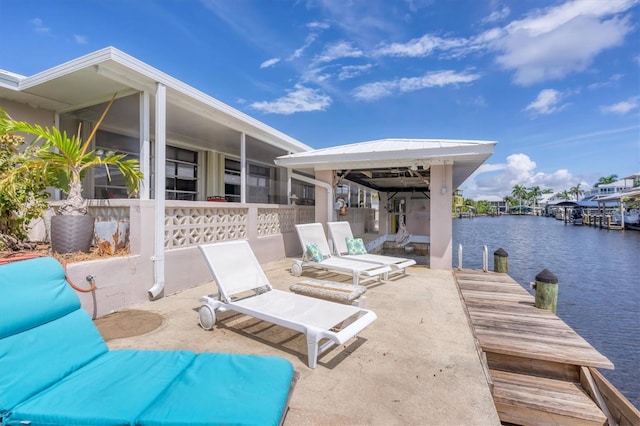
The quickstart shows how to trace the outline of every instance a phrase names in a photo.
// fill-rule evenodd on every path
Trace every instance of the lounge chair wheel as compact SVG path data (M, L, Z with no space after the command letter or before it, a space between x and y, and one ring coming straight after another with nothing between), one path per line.
M216 321L216 317L214 309L209 306L205 304L200 307L199 312L199 321L202 328L206 330L212 330L214 326Z
M302 272L302 266L300 262L296 261L294 261L291 267L291 271L293 275L297 277L301 276Z

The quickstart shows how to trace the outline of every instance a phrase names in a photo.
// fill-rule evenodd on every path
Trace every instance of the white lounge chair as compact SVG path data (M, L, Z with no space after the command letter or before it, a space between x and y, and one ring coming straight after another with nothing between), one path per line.
M200 325L207 330L213 329L216 319L215 311L234 311L304 333L307 339L308 363L309 368L315 368L318 356L333 346L343 344L373 322L377 317L374 312L360 308L273 289L247 241L241 240L216 243L199 246L209 266L218 287L218 300L208 296L201 297L200 301L204 302L199 311ZM343 328L336 330L344 324L348 324ZM321 340L329 340L320 345Z
M353 284L358 285L360 282L360 277L364 276L365 280L378 279L387 279L391 267L378 263L379 264L334 256L332 254L321 223L311 223L309 224L297 224L295 226L303 252L302 260L297 260L292 264L291 271L296 276L300 276L304 267L311 267L318 268L333 272L351 274L353 280ZM312 244L316 244L321 258L320 260L314 260L309 253L308 247Z
M416 261L412 259L374 254L369 253L348 255L348 248L346 242L347 238L354 238L349 222L343 221L341 222L327 222L329 234L333 244L334 254L343 258L371 262L388 266L392 269L390 274L401 273L406 273L406 268L416 264Z

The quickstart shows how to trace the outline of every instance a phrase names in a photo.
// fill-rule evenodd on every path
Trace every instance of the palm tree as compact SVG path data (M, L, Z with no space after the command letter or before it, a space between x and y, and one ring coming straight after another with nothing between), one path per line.
M535 186L528 189L528 193L529 197L533 200L534 204L534 208L536 208L538 203L539 198L543 193L540 187L539 186Z
M114 100L114 96L88 138L83 142L79 136L70 136L54 127L50 128L11 119L4 111L0 110L0 134L19 133L24 133L36 136L32 144L42 141L41 145L23 162L21 167L17 168L2 179L0 186L15 187L23 169L29 170L33 178L50 186L63 190L67 195L60 208L60 215L86 215L87 208L86 203L82 196L82 185L81 180L87 170L99 166L104 166L109 177L109 166L117 167L123 177L130 192L134 193L138 191L140 182L143 176L137 159L126 159L126 155L109 152L102 156L98 155L94 150L90 149L90 143Z
M584 191L580 189L581 184L579 182L577 185L569 189L569 193L574 196L577 202L579 200L579 196L583 194L584 192Z
M523 199L527 197L527 192L526 188L522 185L515 185L512 191L512 195L519 200L520 215L522 212L522 203Z
M599 185L612 183L617 181L618 179L618 175L616 174L611 174L611 175L604 177L600 177L599 179L594 186L595 187L599 186Z
M564 190L558 194L559 198L561 198L565 200L569 200L570 199L572 194L571 192L567 190Z

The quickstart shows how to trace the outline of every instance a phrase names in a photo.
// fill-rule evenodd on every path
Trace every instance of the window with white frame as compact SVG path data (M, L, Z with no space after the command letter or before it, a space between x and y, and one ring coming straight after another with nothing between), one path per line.
M166 193L165 198L169 200L186 200L193 201L197 200L198 188L198 152L182 148L167 146L166 151L165 174L165 189Z
M275 168L264 165L249 163L247 166L247 194L246 201L250 203L269 203L271 190ZM234 202L241 202L241 196L240 161L228 158L225 161L225 197L227 201Z

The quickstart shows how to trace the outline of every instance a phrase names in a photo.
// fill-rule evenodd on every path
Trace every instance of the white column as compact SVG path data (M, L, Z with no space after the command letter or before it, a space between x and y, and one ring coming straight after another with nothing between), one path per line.
M431 178L430 205L431 210L430 233L430 269L451 269L452 265L452 215L451 211L453 190L452 185L452 164L444 164L431 165Z
M151 180L150 155L150 99L148 91L140 92L139 101L139 148L140 158L139 156L140 169L144 176L140 186L139 194L139 198L146 200L150 198L150 184Z
M288 204L291 205L292 203L291 197L292 195L292 176L291 178L292 173L291 169L287 168L287 196ZM301 196L302 198L302 193Z
M241 134L241 156L240 165L241 171L240 169L241 191L241 203L246 203L247 195L247 184L246 161L246 135L243 131Z

